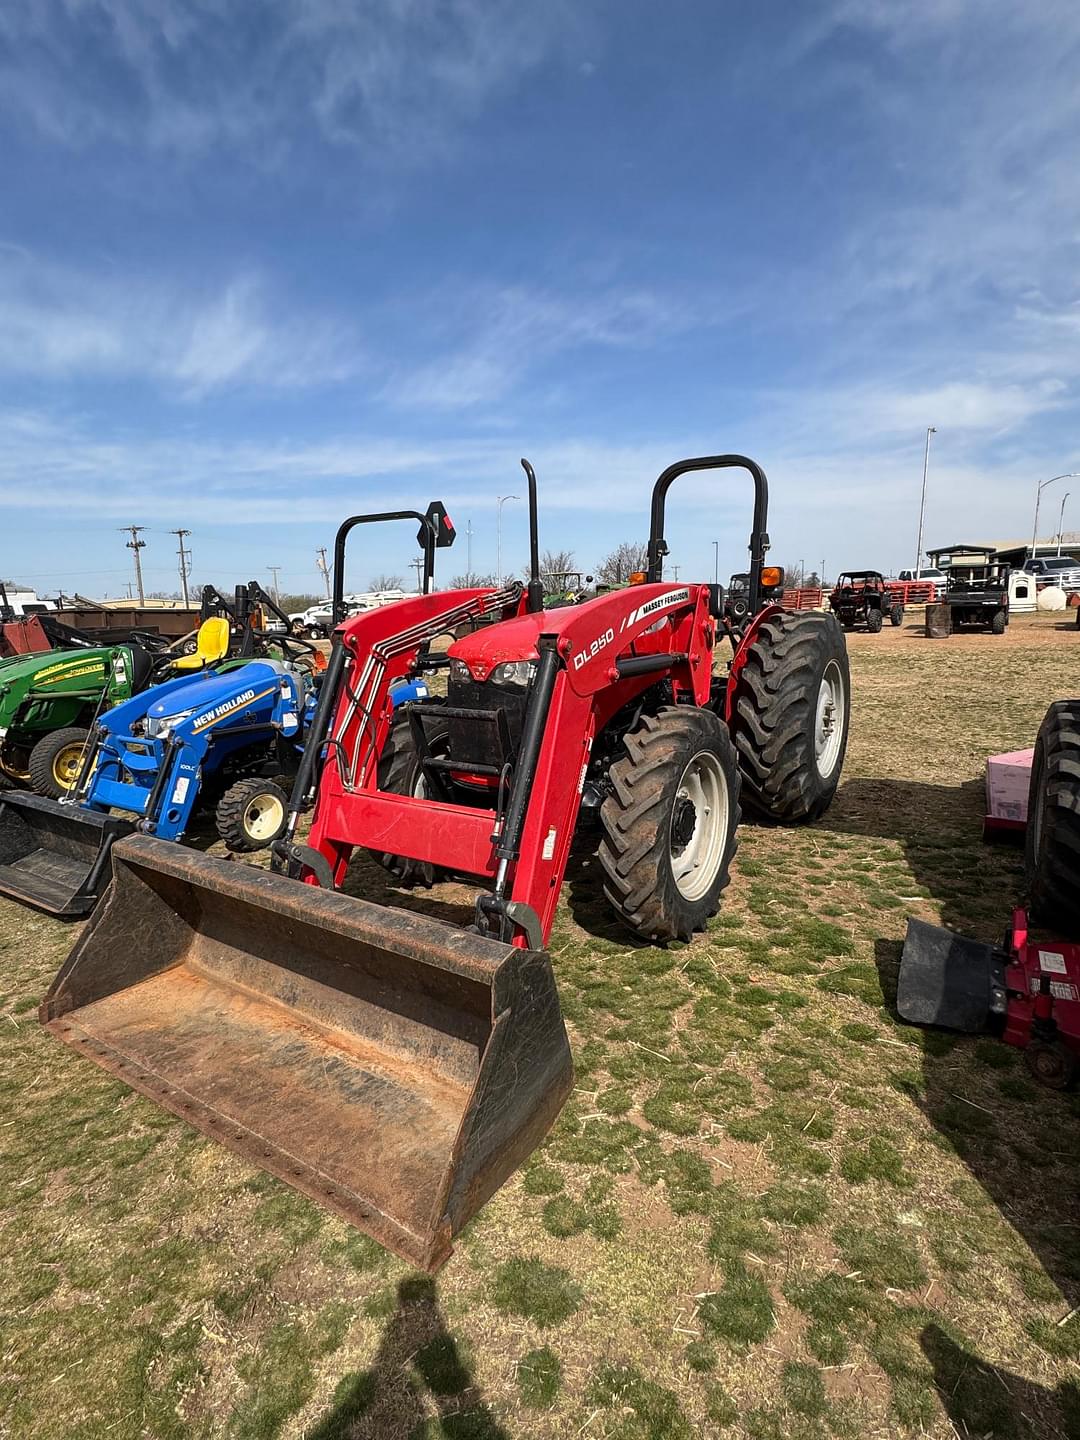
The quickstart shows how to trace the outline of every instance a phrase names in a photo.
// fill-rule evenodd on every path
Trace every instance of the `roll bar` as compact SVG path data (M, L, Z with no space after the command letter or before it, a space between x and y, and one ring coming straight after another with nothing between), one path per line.
M767 530L768 484L764 470L752 459L737 453L680 460L667 467L655 482L652 492L647 567L647 580L654 584L663 580L663 558L669 551L664 537L665 507L667 492L674 480L686 473L725 468L740 468L748 471L754 483L754 512L750 539L749 606L752 614L759 607L761 592L761 573L770 541Z
M456 537L456 531L441 501L432 501L425 513L407 510L361 514L350 517L341 523L335 537L333 569L334 574L331 623L335 628L345 617L344 594L344 562L347 536L358 525L414 518L421 523L417 539L424 553L422 593L430 593L434 575L435 549L450 546Z

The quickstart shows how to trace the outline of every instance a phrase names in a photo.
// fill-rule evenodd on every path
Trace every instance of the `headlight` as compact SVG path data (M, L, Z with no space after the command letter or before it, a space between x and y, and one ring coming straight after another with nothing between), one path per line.
M467 683L471 681L472 677L468 667L463 660L455 658L450 661L449 672L451 678L460 682Z
M525 687L530 683L537 667L537 662L530 660L520 660L498 664L492 671L490 678L493 683L498 684Z
M146 734L151 738L164 738L174 727L194 713L195 706L186 710L172 715L157 717L148 717L146 725Z

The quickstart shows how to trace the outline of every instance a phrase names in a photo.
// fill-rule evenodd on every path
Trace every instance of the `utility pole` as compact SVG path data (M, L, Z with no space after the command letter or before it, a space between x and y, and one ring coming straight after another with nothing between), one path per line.
M331 589L330 574L326 560L326 546L321 546L316 548L316 565L323 578L326 592L326 597L329 601L331 597Z
M467 570L468 582L471 587L472 583L472 536L473 532L471 518L467 522L466 534L467 536Z
M280 605L280 595L278 577L279 572L282 566L278 565L270 565L266 567L268 571L273 576L272 587L275 604Z
M191 534L190 530L182 528L169 531L178 537L178 544L179 572L182 588L183 601L185 608L189 607L188 575L190 556L190 552L185 552L184 537Z
M677 583L679 576L679 570L680 566L676 564L672 566L673 572L674 582Z
M936 427L928 426L926 433L926 438L918 528L917 543L917 551L913 573L914 578L918 579L918 573L921 566L923 538L924 518L930 443L930 438L936 431Z
M135 574L140 606L145 605L145 596L140 554L140 550L146 546L146 542L139 539L139 535L146 528L142 526L132 525L131 526L119 527L120 533L130 533L131 539L126 542L126 548L132 549L134 554Z
M718 575L719 571L718 558L718 552L719 544L718 540L713 540L712 543L714 550L714 584L718 584Z
M417 594L421 593L422 589L422 579L423 559L418 557L411 560L410 565L416 570L416 578Z

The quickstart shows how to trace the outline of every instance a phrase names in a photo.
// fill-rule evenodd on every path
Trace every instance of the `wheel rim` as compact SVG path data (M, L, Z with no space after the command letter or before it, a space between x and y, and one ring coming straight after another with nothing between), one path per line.
M669 854L673 878L680 893L686 900L697 901L707 893L714 881L722 861L728 833L730 805L726 778L716 754L703 750L692 758L684 771L677 790L669 827Z
M244 827L247 834L251 839L261 842L272 840L278 832L284 820L284 806L279 796L268 794L255 796L248 804L244 813Z
M837 660L830 660L825 669L819 688L816 708L814 741L816 767L821 778L825 779L831 776L838 762L844 737L845 693L844 679Z
M54 782L63 789L71 789L76 782L78 775L83 746L79 743L66 746L59 751L54 758L52 767Z

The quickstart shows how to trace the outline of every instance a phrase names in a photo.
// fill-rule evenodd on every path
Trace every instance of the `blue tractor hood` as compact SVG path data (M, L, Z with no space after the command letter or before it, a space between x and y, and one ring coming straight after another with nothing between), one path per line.
M152 704L146 712L149 720L159 720L180 714L199 712L230 702L251 690L253 698L279 682L284 668L277 662L256 661L220 675L212 675L185 684Z

